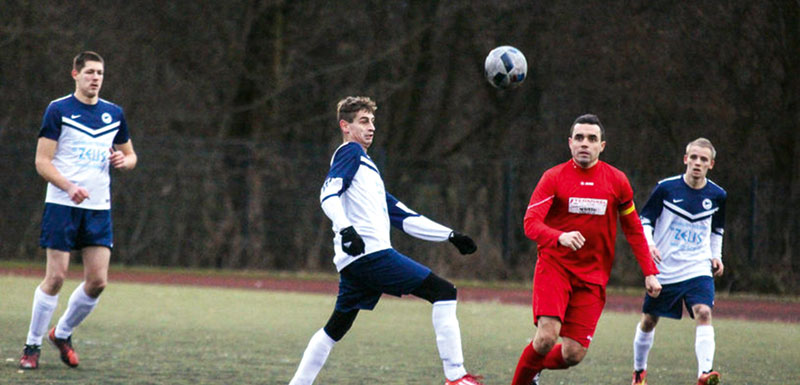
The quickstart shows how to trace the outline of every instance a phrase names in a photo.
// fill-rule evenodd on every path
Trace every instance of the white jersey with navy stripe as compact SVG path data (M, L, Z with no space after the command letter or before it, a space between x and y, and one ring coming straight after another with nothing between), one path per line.
M452 230L414 212L386 191L380 172L375 164L358 143L348 142L337 148L331 160L331 167L320 193L321 206L333 223L332 229L334 233L334 263L339 271L361 256L392 248L390 237L390 226L394 226L415 237L431 241L446 241ZM352 256L342 251L340 230L352 225L365 242L365 252L357 256Z
M49 183L47 187L46 202L75 207L100 210L110 210L110 186L109 163L110 148L114 144L124 144L130 139L122 108L101 98L96 105L88 105L81 102L72 94L50 102L45 112L39 136L58 141L57 148L52 163L66 179L88 190L90 197L78 205L71 201L68 193Z
M660 272L657 277L661 284L666 284L684 281L699 276L711 276L711 258L721 259L722 238L724 230L724 218L726 191L708 179L704 188L694 189L685 183L682 174L659 181L640 214L645 233L661 253L662 261L657 265Z

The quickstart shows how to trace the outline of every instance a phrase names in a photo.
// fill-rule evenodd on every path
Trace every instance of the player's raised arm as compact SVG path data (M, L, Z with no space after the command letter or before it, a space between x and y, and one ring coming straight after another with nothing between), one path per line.
M472 239L468 236L431 220L428 218L415 212L387 192L386 198L391 224L395 227L410 235L420 239L438 242L448 240L455 245L462 254L470 254L476 251L477 247Z

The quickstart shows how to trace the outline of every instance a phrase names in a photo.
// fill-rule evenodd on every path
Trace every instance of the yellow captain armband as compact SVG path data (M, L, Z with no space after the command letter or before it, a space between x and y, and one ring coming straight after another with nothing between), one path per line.
M623 216L627 215L635 211L635 205L632 201L630 207L627 208L620 211L620 214Z

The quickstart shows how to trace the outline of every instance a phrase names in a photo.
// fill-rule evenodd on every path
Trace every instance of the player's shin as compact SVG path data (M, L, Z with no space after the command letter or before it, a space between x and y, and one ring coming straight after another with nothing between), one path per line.
M563 356L563 350L561 344L556 344L547 354L544 358L542 362L542 366L547 369L554 370L565 369L569 367Z
M313 335L304 353L296 372L289 385L308 385L312 384L322 367L326 361L329 354L336 342L328 336L322 327Z
M41 345L43 337L47 331L53 314L58 304L58 295L51 296L47 294L38 287L37 288L34 295L32 314L26 345Z
M448 380L455 380L460 378L467 374L463 364L463 355L461 343L460 327L456 315L457 300L447 300L445 301L438 301L433 303L432 318L438 350L443 363L444 372Z
M635 337L633 343L634 369L635 371L647 369L647 363L649 352L653 344L655 330L648 332L641 331L641 322L636 327Z
M710 371L713 366L713 360L715 352L715 335L713 325L701 325L696 327L696 336L695 347L698 364L698 377L704 372Z
M532 383L534 376L540 372L543 368L543 361L545 356L538 353L533 347L532 343L528 343L525 347L519 359L511 385L529 385Z
M88 296L84 290L84 283L81 283L72 293L69 300L67 309L64 314L59 320L57 325L55 334L57 338L68 338L72 333L73 329L79 325L94 309L97 305L99 298L93 298Z

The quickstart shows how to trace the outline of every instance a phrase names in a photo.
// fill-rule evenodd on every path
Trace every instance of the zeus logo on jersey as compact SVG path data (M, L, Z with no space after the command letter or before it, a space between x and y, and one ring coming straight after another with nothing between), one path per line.
M78 159L82 160L86 160L90 162L96 162L105 163L107 159L108 150L101 148L89 148L79 147L75 149L79 151Z
M576 214L605 215L607 206L607 200L603 199L569 197L568 212Z
M683 250L693 250L700 246L705 239L703 233L704 228L703 224L695 223L688 224L674 223L669 226L669 231L672 235L670 238L670 244L674 246L679 246Z

